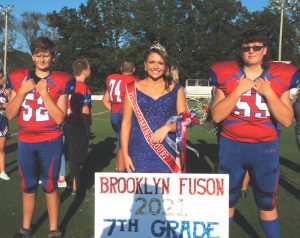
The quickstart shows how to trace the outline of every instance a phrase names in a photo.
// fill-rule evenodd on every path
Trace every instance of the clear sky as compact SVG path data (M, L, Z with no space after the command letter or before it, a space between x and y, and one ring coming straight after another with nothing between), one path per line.
M17 16L26 11L36 12L40 12L44 13L51 12L55 10L58 11L65 6L69 7L70 8L78 8L81 3L85 4L88 0L0 0L0 5L14 5L15 7L14 11L14 15ZM268 3L268 0L241 0L242 4L246 7L247 7L249 11L258 11L263 10L264 7L267 7Z
M88 0L0 0L0 5L14 5L14 12L16 16L20 15L23 12L27 11L34 12L38 12L45 13L55 11L53 10L60 11L63 7L74 8L78 8L81 3L85 4Z
M253 12L254 11L259 11L263 10L263 8L267 7L269 2L268 0L241 0L243 6L247 7L249 11Z

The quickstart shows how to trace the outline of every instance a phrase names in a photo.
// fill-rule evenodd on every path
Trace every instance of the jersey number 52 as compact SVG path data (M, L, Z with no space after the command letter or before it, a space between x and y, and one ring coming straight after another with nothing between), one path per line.
M33 109L31 105L30 107L30 103L34 103L34 94L32 93L28 93L22 105L23 106L25 110L23 112L23 120L26 121L30 121L32 118L34 114L35 116L35 121L40 122L49 120L49 115L47 109L43 106L43 102L41 96L38 97L36 104L37 109Z

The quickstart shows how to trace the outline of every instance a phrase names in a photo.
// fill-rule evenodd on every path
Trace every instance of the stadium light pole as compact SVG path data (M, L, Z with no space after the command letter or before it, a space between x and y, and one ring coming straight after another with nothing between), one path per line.
M280 10L280 25L279 40L278 61L281 61L282 50L282 46L283 28L283 21L284 11L286 10L290 10L290 11L294 10L298 7L300 2L297 0L269 0L269 4L271 8L271 9L275 9Z
M4 5L6 6L0 5L0 10L1 14L5 16L5 22L4 39L4 54L3 67L3 71L5 78L7 74L7 52L8 38L7 40L8 34L8 15L10 14L14 7L13 5Z

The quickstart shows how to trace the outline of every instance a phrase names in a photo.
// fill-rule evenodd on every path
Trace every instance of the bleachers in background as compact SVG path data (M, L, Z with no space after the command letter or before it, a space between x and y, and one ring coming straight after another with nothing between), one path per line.
M185 93L187 98L210 98L211 96L212 86L209 85L208 79L187 79L185 85Z
M91 97L92 101L96 100L97 101L98 100L102 100L103 96L104 95L92 95Z

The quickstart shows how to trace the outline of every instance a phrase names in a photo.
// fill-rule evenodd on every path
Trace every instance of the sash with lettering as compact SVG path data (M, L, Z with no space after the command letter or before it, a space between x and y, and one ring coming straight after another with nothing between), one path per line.
M162 161L170 168L173 173L178 173L182 172L180 166L176 163L175 159L162 144L158 143L151 143L150 140L151 136L152 137L153 133L138 105L136 96L136 92L135 83L132 83L127 85L127 92L134 112L140 127L145 139L149 145Z

